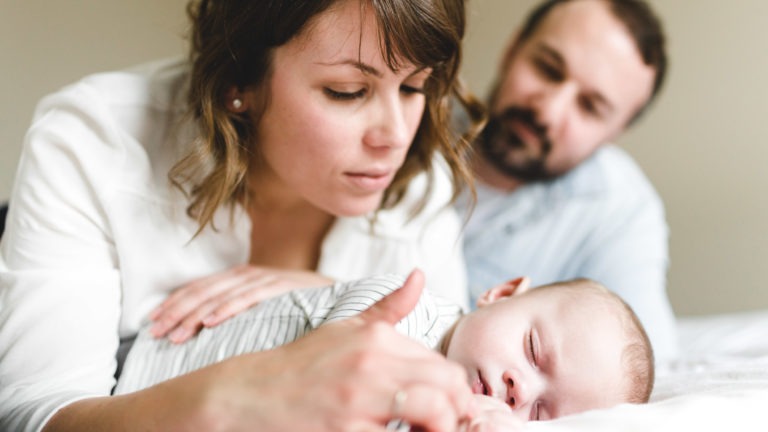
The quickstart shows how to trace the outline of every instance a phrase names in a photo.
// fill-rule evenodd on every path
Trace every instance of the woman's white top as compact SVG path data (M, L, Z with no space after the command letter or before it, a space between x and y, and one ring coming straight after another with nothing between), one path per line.
M150 312L172 290L195 279L248 261L251 224L243 209L237 209L232 220L228 209L221 209L215 216L217 231L209 228L193 239L198 224L186 215L187 199L169 184L167 173L193 140L195 128L180 120L185 112L185 92L188 69L182 60L160 62L126 71L93 75L46 98L39 104L25 142L10 203L6 230L0 244L0 430L39 430L58 408L83 398L109 395L115 383L116 355L121 340L134 336ZM424 175L414 180L403 202L395 209L379 213L373 233L368 217L339 218L323 242L318 272L346 281L380 273L406 274L416 266L425 272L429 290L466 307L467 301L465 270L461 252L460 221L449 205L450 183L443 165L436 164L435 184L427 208L414 219L411 211L427 184Z

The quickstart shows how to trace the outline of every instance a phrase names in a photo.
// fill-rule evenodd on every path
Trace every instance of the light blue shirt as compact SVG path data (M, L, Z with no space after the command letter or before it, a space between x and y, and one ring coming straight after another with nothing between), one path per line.
M471 304L488 288L518 276L530 276L534 286L580 277L590 278L601 283L622 297L634 310L645 327L654 348L657 360L671 359L677 352L674 315L666 293L666 275L668 264L668 229L661 199L641 170L626 152L611 145L600 149L589 159L568 173L552 181L526 184L508 194L478 183L478 203L465 229L464 253L467 262ZM467 202L466 195L457 206L466 216Z

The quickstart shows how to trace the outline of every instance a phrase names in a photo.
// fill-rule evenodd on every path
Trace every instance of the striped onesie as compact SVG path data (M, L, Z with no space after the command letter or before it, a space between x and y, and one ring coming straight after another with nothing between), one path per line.
M267 350L293 341L305 335L321 325L358 314L402 285L404 278L392 275L384 275L344 283L338 282L330 286L297 290L260 303L213 328L205 328L195 337L182 344L174 344L165 339L156 339L149 332L150 322L142 327L127 357L113 394L121 394L133 392L239 354ZM455 323L462 313L460 306L432 295L425 291L415 309L395 326L398 331L420 341L430 348L436 348L445 332Z

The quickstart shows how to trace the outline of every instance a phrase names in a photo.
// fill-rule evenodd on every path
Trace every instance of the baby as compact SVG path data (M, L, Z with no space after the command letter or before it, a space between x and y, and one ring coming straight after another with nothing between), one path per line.
M528 278L519 278L489 289L478 301L476 311L464 315L460 307L424 292L415 309L396 326L398 330L425 343L466 368L471 389L481 399L493 398L506 404L511 415L524 420L546 420L591 409L604 408L621 403L642 403L648 400L653 384L653 356L649 341L637 317L621 299L597 283L584 279L552 284L530 289ZM127 358L115 390L116 394L132 392L238 354L269 349L293 341L323 324L352 316L364 310L402 285L402 277L386 275L324 287L298 290L261 303L216 327L203 329L198 336L180 345L152 337L148 325L141 330Z

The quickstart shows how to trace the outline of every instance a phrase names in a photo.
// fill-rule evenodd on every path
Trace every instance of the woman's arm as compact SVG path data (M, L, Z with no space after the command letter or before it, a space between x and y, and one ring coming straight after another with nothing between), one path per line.
M472 398L463 369L416 342L395 332L392 325L408 314L420 296L423 280L417 273L406 285L356 317L324 326L303 339L273 350L239 356L132 394L79 401L60 410L45 427L44 431L93 430L225 430L229 431L250 430L257 424L260 431L311 430L317 431L360 430L382 431L395 414L413 425L432 431L453 431L459 423L471 417ZM407 403L393 414L393 397L399 390L407 393Z

